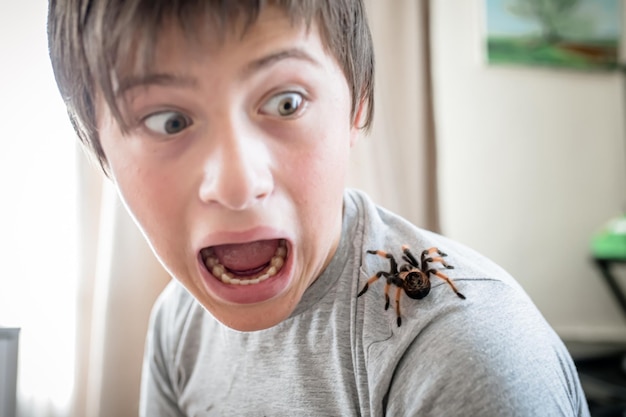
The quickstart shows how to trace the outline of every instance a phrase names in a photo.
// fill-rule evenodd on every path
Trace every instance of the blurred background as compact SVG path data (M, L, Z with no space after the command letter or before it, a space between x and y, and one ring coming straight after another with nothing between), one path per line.
M349 185L366 190L377 202L418 224L465 243L496 261L517 278L550 323L577 356L583 347L607 346L618 349L626 345L626 316L592 259L591 240L611 220L624 215L626 208L625 88L623 72L488 63L486 59L486 11L492 0L367 1L377 60L375 122L371 133L356 145ZM155 260L109 184L79 148L53 78L47 54L45 26L47 4L45 0L0 1L0 112L4 117L0 137L0 266L0 326L20 329L17 415L24 417L129 416L137 414L140 369L147 319L153 300L169 279ZM618 283L624 284L625 268L617 264L614 270ZM617 1L620 18L625 14L622 1Z

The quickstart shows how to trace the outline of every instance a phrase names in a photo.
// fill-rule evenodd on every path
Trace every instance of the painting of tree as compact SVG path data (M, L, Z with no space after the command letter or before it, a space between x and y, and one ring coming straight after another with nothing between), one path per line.
M510 64L556 66L581 69L615 69L619 67L618 50L621 33L621 0L485 0L487 43L487 59L490 64Z

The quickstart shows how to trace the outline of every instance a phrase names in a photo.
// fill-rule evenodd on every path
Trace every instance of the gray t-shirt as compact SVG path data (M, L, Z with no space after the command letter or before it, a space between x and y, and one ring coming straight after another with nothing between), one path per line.
M416 228L398 216L374 205L365 195L352 189L345 191L343 233L337 253L323 274L311 285L290 318L269 329L252 332L237 332L219 323L177 283L170 284L154 307L147 343L142 384L141 416L435 416L590 416L573 362L565 347L518 284L498 266L468 248L439 235ZM367 292L357 299L357 293L375 272L390 269L388 260L365 252L380 249L394 254L401 263L402 244L410 245L416 255L434 245L448 254L447 260L456 269L441 269L467 298L461 300L444 281L433 275L430 295L418 301L401 295L402 326L396 324L395 300L396 287L390 287L391 307L385 311L385 277L372 284Z

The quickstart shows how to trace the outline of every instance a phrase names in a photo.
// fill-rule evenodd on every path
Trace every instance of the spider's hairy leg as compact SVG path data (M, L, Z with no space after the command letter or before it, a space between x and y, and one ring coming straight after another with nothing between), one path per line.
M389 259L390 263L390 273L395 275L398 271L398 266L394 256L384 251L380 250L368 250L367 253L369 254L373 254Z
M411 252L408 246L409 245L402 245L403 257L404 260L410 264L415 267L419 267L419 263L415 257Z
M429 263L432 262L438 262L442 264L446 269L454 269L454 266L451 265L446 262L443 258L444 257L428 257L430 258L425 258L424 261Z
M372 254L377 255L383 257L387 257L391 256L386 252L381 250L367 250L368 255L369 254Z
M357 295L357 298L364 294L368 289L370 285L377 281L383 273L379 272L368 279L368 280L362 289Z
M385 286L384 292L385 298L385 310L388 310L390 303L389 291L390 285L388 281Z
M402 292L402 288L398 287L396 291L395 298L396 309L397 319L397 326L400 327L402 322L401 318L400 305L400 299Z
M458 290L450 278L444 274L434 269L430 269L428 272L444 280L452 289L458 297L462 299L466 299L466 297L461 293Z
M440 262L445 268L450 269L454 269L454 267L448 264L443 258L449 256L440 250L436 246L431 248L423 251L421 255L421 259L423 268L426 268L425 262L429 263L432 262ZM431 254L435 254L440 255L434 257L430 256Z
M444 257L448 256L447 254L440 250L436 247L432 247L428 249L427 249L422 252L422 257L435 253L437 253L439 256Z

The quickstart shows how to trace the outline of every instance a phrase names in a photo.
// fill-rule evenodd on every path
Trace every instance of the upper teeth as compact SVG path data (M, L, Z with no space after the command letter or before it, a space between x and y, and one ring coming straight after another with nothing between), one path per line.
M245 279L234 278L219 261L212 250L213 249L209 249L204 252L204 262L207 268L212 274L223 282L223 283L235 285L253 285L264 281L270 277L276 275L281 269L284 264L285 257L287 253L286 241L281 239L275 252L269 264L264 270Z

